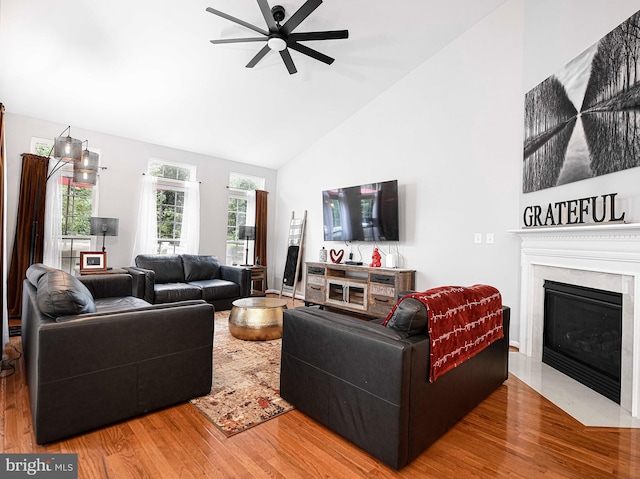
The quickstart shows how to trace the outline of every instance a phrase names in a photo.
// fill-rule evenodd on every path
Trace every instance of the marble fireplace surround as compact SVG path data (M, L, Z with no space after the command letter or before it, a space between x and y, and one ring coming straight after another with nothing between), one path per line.
M623 314L621 407L630 412L633 417L640 418L640 305L635 305L634 298L640 298L640 223L628 224L605 224L582 226L525 229L512 231L522 238L521 261L521 298L519 351L534 361L541 362L544 298L543 284L545 279L622 293L623 297Z

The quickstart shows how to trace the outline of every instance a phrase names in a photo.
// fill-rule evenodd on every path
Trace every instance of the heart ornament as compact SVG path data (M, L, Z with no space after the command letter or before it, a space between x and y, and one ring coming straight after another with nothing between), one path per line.
M344 250L341 250L343 249L337 251L331 248L330 253L330 258L332 262L337 264L341 262L344 256Z

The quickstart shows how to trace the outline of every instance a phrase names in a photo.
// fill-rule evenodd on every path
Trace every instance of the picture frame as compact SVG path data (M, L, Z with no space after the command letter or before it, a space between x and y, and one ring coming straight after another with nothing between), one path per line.
M106 252L80 252L80 272L107 271Z

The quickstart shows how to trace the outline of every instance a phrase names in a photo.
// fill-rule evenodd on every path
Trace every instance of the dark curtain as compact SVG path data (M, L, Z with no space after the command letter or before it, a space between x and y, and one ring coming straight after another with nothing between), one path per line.
M259 264L262 266L267 266L267 214L268 192L261 190L256 190L256 216L255 220L256 230L256 238L254 244L254 258L259 259Z
M21 314L22 292L22 284L27 269L30 265L29 260L32 237L32 230L34 219L37 219L37 237L34 245L35 249L34 263L42 262L43 256L43 247L45 200L49 158L30 154L22 154L22 168L15 237L12 253L8 279L8 306L10 318L19 318Z

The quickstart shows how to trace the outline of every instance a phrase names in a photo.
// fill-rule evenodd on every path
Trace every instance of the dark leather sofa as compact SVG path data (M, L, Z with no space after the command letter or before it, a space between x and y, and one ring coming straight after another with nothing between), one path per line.
M383 326L377 321L369 322L313 307L301 307L284 311L281 368L281 396L301 411L393 468L400 469L414 459L503 383L508 378L508 345L510 309L503 307L503 322L504 338L493 343L478 354L449 371L432 383L428 379L429 337L422 331L418 334L409 327L399 330Z
M214 311L213 306L201 300L165 305L153 305L132 295L132 277L127 274L115 274L74 277L64 272L38 264L30 267L23 285L22 342L36 443L44 444L110 424L170 405L208 394L211 390Z
M155 304L198 299L202 299L214 305L216 310L227 310L232 308L232 302L237 299L250 296L251 290L251 271L246 268L222 265L212 256L202 255L138 255L135 259L136 266L124 268L133 276L135 291L143 291L142 297L150 303Z

